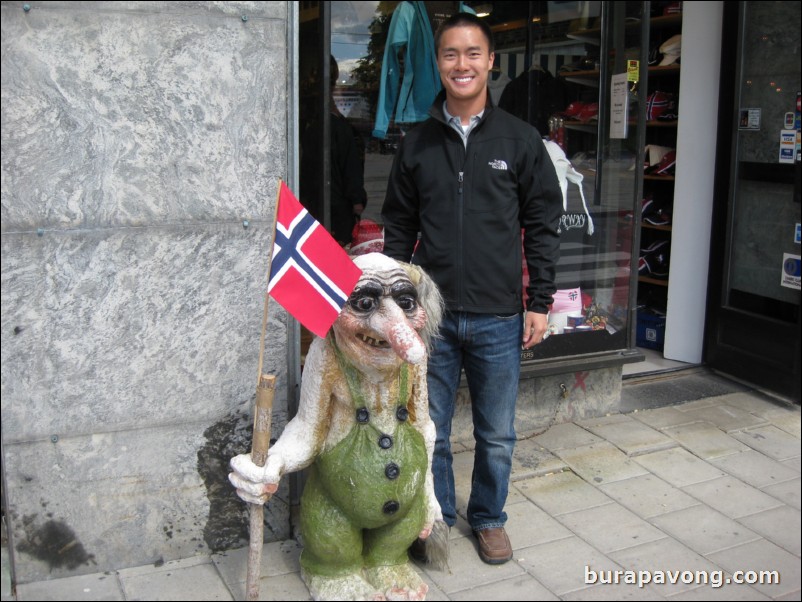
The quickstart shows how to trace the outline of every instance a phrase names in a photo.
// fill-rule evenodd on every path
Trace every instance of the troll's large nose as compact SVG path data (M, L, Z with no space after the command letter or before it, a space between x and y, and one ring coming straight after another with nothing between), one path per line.
M388 342L397 355L407 363L418 364L426 359L426 350L424 342L412 326L403 310L392 300L383 300L382 305L382 311L376 313L371 321L371 327L383 336Z

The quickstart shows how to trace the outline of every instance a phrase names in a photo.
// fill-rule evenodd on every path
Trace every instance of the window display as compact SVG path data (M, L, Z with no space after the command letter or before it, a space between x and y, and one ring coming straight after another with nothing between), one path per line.
M637 164L644 147L643 129L637 116L643 102L655 114L671 115L671 88L659 89L667 95L647 99L648 91L640 88L643 2L566 2L554 3L406 2L331 2L330 51L341 75L333 88L332 101L364 141L364 187L368 198L362 217L370 230L381 229L381 209L394 154L406 132L424 118L439 85L435 78L433 35L437 23L448 15L461 10L483 14L495 37L495 61L488 84L493 103L535 126L549 149L564 183L564 212L560 222L561 254L557 277L558 291L550 313L550 336L540 345L522 354L522 362L628 349L632 313L630 287L634 247L639 241L636 205L642 203L642 170ZM628 73L627 106L629 118L622 138L610 130L610 77ZM670 208L655 201L648 216L657 222L670 218ZM671 44L658 60L677 59L681 43L667 36L662 42ZM670 168L666 152L655 167L661 176ZM412 85L409 79L427 71L425 85ZM649 258L650 269L661 270L658 252Z

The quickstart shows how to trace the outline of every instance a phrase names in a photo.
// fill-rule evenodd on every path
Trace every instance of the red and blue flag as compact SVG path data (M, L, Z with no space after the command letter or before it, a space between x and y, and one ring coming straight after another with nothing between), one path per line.
M344 250L320 224L307 211L282 180L280 185L275 234L268 289L268 293L305 327L318 336L325 337L360 277L361 271Z

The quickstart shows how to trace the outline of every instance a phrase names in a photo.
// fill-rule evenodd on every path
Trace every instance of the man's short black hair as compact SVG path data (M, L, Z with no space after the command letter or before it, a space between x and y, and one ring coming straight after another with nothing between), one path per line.
M487 40L488 44L489 53L494 53L494 41L492 31L485 21L470 13L463 12L459 12L452 15L441 24L437 30L434 37L434 42L436 54L439 53L440 40L444 32L450 29L457 27L473 26L479 28Z

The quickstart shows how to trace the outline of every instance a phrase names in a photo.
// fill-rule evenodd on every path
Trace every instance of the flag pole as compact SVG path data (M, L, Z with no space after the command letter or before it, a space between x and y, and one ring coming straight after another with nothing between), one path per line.
M263 316L258 365L258 373L251 457L252 462L259 466L264 466L269 448L272 416L272 409L276 376L263 374L263 368L269 301L269 294L266 290ZM261 560L264 541L264 506L260 504L249 504L250 536L246 586L246 600L254 601L259 599L259 582L261 574ZM272 232L268 257L268 285L270 276L270 268L275 237L278 209L283 181L279 179L273 218Z

